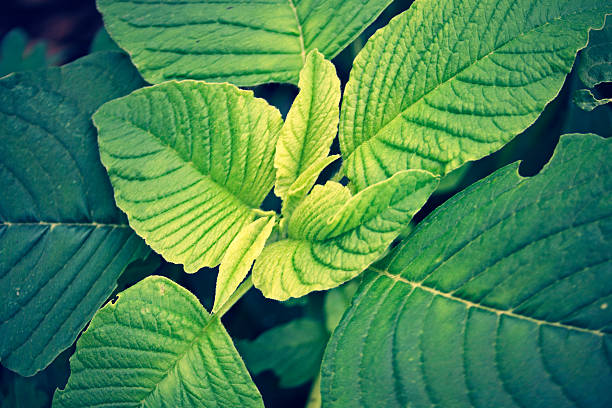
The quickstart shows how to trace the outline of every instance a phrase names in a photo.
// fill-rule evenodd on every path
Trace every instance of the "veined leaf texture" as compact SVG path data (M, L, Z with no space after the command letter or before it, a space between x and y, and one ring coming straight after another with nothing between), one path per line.
M380 256L417 211L421 208L438 184L438 179L430 173L420 170L411 170L398 173L389 179L372 186L353 196L345 186L331 181L322 186L315 186L312 191L295 210L288 223L288 237L265 247L253 268L253 283L266 297L281 300L302 296L312 291L330 289L355 277Z
M131 231L124 216L115 205L108 177L100 162L95 130L90 119L93 112L106 101L122 96L145 84L127 58L119 53L99 53L58 68L12 74L0 80L0 192L0 289L4 295L0 307L0 359L3 365L25 376L29 376L44 368L74 342L78 334L115 288L117 279L125 267L134 259L144 257L149 251L144 242Z
M424 169L438 175L444 175L467 161L479 159L498 149L533 123L547 105L558 93L573 64L577 51L587 45L589 28L603 28L605 13L612 13L612 0L416 0L406 12L398 16L371 38L356 59L343 98L339 136L347 175L359 190L387 178L398 171L406 169Z
M127 214L131 226L156 251L168 261L184 265L186 271L192 273L205 266L213 267L219 264L226 250L242 229L255 220L256 211L272 187L274 180L273 158L277 139L283 122L279 112L261 99L255 98L251 91L241 90L231 84L210 84L199 81L171 81L166 83L139 90L126 97L105 104L94 116L94 123L98 126L101 160L108 170L118 206Z
M361 33L385 8L391 0L218 0L98 0L98 6L104 18L106 28L114 40L130 54L134 63L147 81L157 83L173 79L193 79L211 82L229 82L242 86L247 86L270 82L298 83L298 73L305 63L307 54L316 48L330 60Z
M322 392L324 405L334 407L428 407L433 405L459 407L609 407L612 403L612 364L610 358L612 343L612 185L611 140L594 135L568 135L562 137L551 162L536 176L526 178L519 176L517 163L504 167L452 198L426 218L400 248L379 265L370 269L327 347L322 370Z
M229 336L218 318L210 315L199 303L195 296L169 279L157 276L151 276L119 294L117 300L108 304L98 312L77 343L77 349L71 360L71 376L65 389L55 393L53 407L96 407L101 406L124 407L263 407L263 402Z

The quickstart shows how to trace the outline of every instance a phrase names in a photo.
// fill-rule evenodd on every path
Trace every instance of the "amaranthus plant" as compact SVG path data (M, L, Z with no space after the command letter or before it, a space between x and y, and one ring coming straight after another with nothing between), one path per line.
M281 366L300 349L286 352L263 338L236 349L221 320L228 310L253 286L269 299L285 301L357 281L330 293L352 297L349 308L331 313L327 327L332 334L321 359L328 332L310 321L296 321L278 331L285 341L307 334L322 345L313 355L299 354L311 377L317 376L310 406L349 407L612 407L612 143L595 134L562 135L550 161L537 175L522 176L517 161L501 168L458 193L418 223L413 220L448 174L496 151L532 125L561 90L580 50L592 42L579 70L587 90L577 94L578 102L593 109L610 101L597 95L597 85L612 79L609 37L602 31L612 0L418 0L370 37L355 59L344 89L331 60L375 20L391 1L271 0L97 0L109 35L125 52L96 53L62 67L12 74L0 80L0 287L5 296L0 306L0 356L3 366L29 377L47 366L77 339L66 387L54 393L53 407L261 407L264 401L249 374L273 368L291 386L302 382ZM218 266L214 304L208 312L193 294L167 277L150 276L112 297L120 273L133 261L144 259L153 251L190 274ZM291 83L300 89L285 117L248 87L272 82ZM240 354L263 354L267 361L245 365ZM276 212L263 204L273 194L283 202ZM341 154L329 154L335 139Z

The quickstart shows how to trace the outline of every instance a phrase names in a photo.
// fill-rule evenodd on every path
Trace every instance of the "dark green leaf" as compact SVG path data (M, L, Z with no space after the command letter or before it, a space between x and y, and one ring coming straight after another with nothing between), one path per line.
M328 339L328 335L320 322L307 318L301 318L284 325L273 328L265 332L253 341L244 340L237 342L237 347L250 371L256 376L266 370L271 370L280 378L280 387L293 387L303 384L316 376L319 370L324 349Z
M327 347L322 372L322 392L325 406L334 407L541 407L611 407L612 402L612 250L612 141L594 135L572 135L562 137L553 159L538 175L528 178L520 177L516 163L503 168L454 197L425 219L383 269L371 269Z
M0 80L0 192L0 291L4 297L0 305L0 358L5 366L23 375L32 375L49 364L60 352L72 344L81 330L114 289L118 277L131 260L145 255L148 251L143 243L129 228L124 217L115 206L110 183L100 162L95 130L89 117L102 103L125 94L144 84L127 57L117 53L99 53L60 68L14 74Z

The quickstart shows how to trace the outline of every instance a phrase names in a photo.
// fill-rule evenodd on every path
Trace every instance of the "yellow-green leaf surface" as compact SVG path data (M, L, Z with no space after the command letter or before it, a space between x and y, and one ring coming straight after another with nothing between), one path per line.
M254 261L261 252L276 223L275 217L269 218L259 218L240 231L228 248L221 262L217 279L214 305L212 311L214 314L221 308L234 292L247 275Z
M501 169L450 199L428 216L392 255L365 274L362 284L328 344L322 368L323 407L491 407L502 408L597 407L606 408L612 406L612 233L612 140L593 135L562 136L552 160L536 177L520 177L517 162Z
M300 297L314 290L323 290L335 287L359 274L382 254L396 237L401 229L422 206L438 184L438 179L428 172L419 170L410 170L398 173L389 179L369 187L355 196L351 196L349 190L336 182L329 182L323 186L315 186L310 195L297 207L288 223L288 238L267 246L257 260L253 269L253 283L266 297L281 300L291 297Z
M467 161L478 159L498 149L535 121L545 107L558 93L573 64L577 51L587 44L589 28L602 28L606 13L612 13L612 0L416 0L409 10L393 19L389 25L373 35L356 59L344 94L339 132L341 148L347 175L359 190L404 169L424 169L439 175L445 174Z
M330 59L336 55L365 29L384 9L391 1L387 0L255 0L98 0L98 7L104 18L105 26L113 39L130 54L134 63L148 82L158 83L171 79L193 79L220 82L226 81L245 86L271 82L286 82L297 83L299 71L305 63L308 52L317 49Z
M13 74L0 79L0 294L0 359L4 366L24 376L30 376L46 367L64 350L72 344L81 330L113 291L122 272L133 260L144 257L149 251L144 242L130 229L124 216L115 205L111 185L100 161L95 129L90 116L103 103L124 95L145 84L127 58L122 54L105 52L83 58L62 67Z
M297 206L313 187L322 171L333 162L340 158L339 154L329 156L321 157L304 170L288 189L285 200L283 200L282 207L282 212L285 223Z
M299 178L302 173L319 161L325 159L328 154L332 142L337 133L339 117L340 91L340 81L337 76L335 68L322 54L315 50L309 53L304 67L300 73L299 87L300 91L289 111L278 140L275 157L276 179L274 192L285 201L293 183Z
M155 250L171 262L183 264L187 272L194 272L205 266L216 266L237 234L255 219L255 211L272 187L274 179L273 159L277 138L282 125L280 113L261 99L255 98L251 91L245 91L228 84L210 84L195 81L167 82L137 91L128 96L105 104L94 116L94 122L99 130L100 153L113 185L117 204L128 216L130 225Z
M88 328L77 342L76 352L70 359L71 374L65 389L56 391L53 402L53 408L116 407L203 407L263 407L263 402L229 336L218 318L211 316L200 304L194 295L167 278L152 275L118 295L118 299L108 304L97 313Z

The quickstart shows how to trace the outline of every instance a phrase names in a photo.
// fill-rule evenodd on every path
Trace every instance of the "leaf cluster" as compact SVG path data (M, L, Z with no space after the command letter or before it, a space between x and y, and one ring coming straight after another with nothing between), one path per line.
M490 156L531 126L558 96L583 47L577 75L587 87L572 96L581 109L591 110L609 102L596 87L611 80L609 51L612 0L418 0L370 38L356 58L344 89L331 60L384 11L389 1L99 0L107 32L101 32L93 49L121 48L124 52L100 51L63 67L13 74L0 79L0 287L6 298L0 306L0 359L5 367L28 377L45 368L81 334L70 362L70 379L53 397L53 407L117 406L260 407L265 403L251 376L272 370L283 388L313 382L309 406L611 406L612 334L612 143L596 134L562 135L551 161L536 175L524 178L517 162L504 166L454 196L423 219L412 220L437 191L453 191L469 172L468 163ZM301 306L310 312L268 330L255 339L233 342L221 319L253 286L266 298ZM214 299L209 312L192 292L167 277L151 275L112 297L121 274L148 275L159 261L154 252L190 274L218 267ZM273 82L291 83L299 89L286 116L248 87ZM6 400L21 398L25 386L16 381ZM264 206L273 193L282 203L276 212Z

